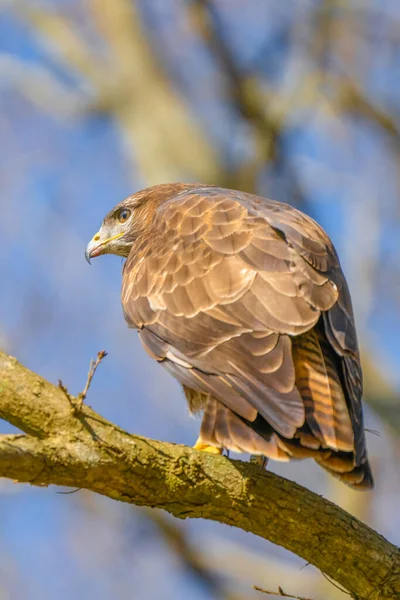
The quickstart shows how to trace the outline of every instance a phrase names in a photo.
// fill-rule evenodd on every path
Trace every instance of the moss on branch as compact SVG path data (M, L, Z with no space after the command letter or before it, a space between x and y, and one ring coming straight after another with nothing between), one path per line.
M152 440L129 434L103 418L86 405L75 415L63 391L22 366L13 358L0 352L0 417L17 426L24 434L0 436L0 476L41 486L50 484L83 488L127 503L161 508L180 518L205 518L238 527L282 546L313 564L347 589L355 598L377 600L400 599L400 551L380 535L338 507L297 484L268 472L262 472L254 465L196 451L187 447Z

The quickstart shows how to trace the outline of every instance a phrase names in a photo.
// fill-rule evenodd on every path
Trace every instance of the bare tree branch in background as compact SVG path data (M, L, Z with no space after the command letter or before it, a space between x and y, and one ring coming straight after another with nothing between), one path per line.
M259 179L262 169L273 164L277 167L283 167L286 177L290 177L292 185L292 202L296 205L305 206L307 202L292 166L282 147L282 136L285 130L288 113L291 109L291 102L280 94L271 90L269 99L265 91L262 91L260 83L255 74L244 75L239 69L221 32L223 28L212 0L194 0L192 7L192 21L211 51L226 82L226 99L234 104L239 113L250 124L255 148L253 160L240 168L237 173L231 173L224 185L254 193L259 190Z
M96 0L87 0L87 5L108 52L107 59L99 60L90 49L68 16L32 7L29 3L19 0L15 9L19 18L27 21L54 58L86 83L87 111L108 113L117 124L132 170L138 168L141 176L148 183L179 180L182 171L187 172L192 179L213 181L218 178L218 161L213 150L203 137L180 97L159 67L144 36L134 3L129 0L116 0L107 4ZM188 154L185 148L189 141L191 150ZM31 91L24 87L27 94Z
M371 101L367 96L366 91L361 88L360 73L360 68L354 64L357 58L357 46L359 39L357 28L373 15L373 9L370 1L361 6L359 11L356 7L338 0L324 0L315 10L312 15L311 30L314 34L308 38L311 62L311 68L321 73L320 85L325 87L332 103L337 112L347 114L353 117L362 117L376 125L388 135L394 146L396 152L400 152L400 133L399 126L394 117ZM341 58L341 66L338 71L337 63L331 59L335 55ZM366 60L364 67L367 73L369 65Z
M147 514L148 518L157 526L158 533L162 536L164 540L179 558L182 564L189 574L195 577L209 593L213 596L222 600L244 600L243 596L231 591L223 584L222 579L206 564L198 550L194 545L190 543L184 532L183 528L179 526L170 519L166 518L161 512L148 509Z

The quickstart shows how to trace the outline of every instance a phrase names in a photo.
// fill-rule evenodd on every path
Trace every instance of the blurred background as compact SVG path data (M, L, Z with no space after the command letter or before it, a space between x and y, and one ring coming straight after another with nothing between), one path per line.
M0 347L52 382L61 378L73 394L84 387L90 358L103 348L110 353L96 374L87 401L97 411L129 431L154 438L193 445L200 424L190 418L180 386L142 351L135 333L125 328L120 305L121 260L108 256L89 267L84 258L85 246L110 208L130 193L149 185L169 181L200 181L254 192L293 204L318 220L335 241L352 293L363 354L368 445L376 480L374 493L355 493L328 476L310 460L289 465L270 464L271 469L331 499L378 530L395 544L400 544L399 475L400 443L400 346L400 4L395 0L284 0L41 0L0 0ZM0 488L0 600L94 599L237 600L264 598L252 585L325 600L346 598L310 565L266 541L222 525L199 521L179 522L160 512L141 510L81 491L63 496L55 488L39 489L3 481Z

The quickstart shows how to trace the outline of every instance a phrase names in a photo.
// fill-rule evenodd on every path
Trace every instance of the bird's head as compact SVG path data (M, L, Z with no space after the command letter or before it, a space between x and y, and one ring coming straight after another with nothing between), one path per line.
M93 237L87 246L85 254L88 263L93 258L103 254L112 254L127 257L132 246L135 236L134 218L136 203L133 196L127 198L113 208L105 217L98 232Z
M98 232L93 237L87 246L85 254L88 263L93 258L105 254L113 254L124 257L128 256L133 245L138 236L151 226L155 210L159 204L191 186L184 184L161 184L140 191L128 197L114 207L105 217Z

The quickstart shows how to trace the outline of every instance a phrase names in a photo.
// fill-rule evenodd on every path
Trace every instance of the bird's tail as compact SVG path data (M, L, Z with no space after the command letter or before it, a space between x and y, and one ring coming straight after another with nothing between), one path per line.
M296 376L296 385L304 401L306 417L305 425L299 432L295 440L287 441L289 447L295 445L314 449L319 452L313 457L327 471L344 482L359 489L367 489L373 487L373 479L365 452L361 453L356 446L358 442L355 435L356 424L352 422L351 414L340 374L341 366L339 360L322 332L314 329L293 339L293 354Z

